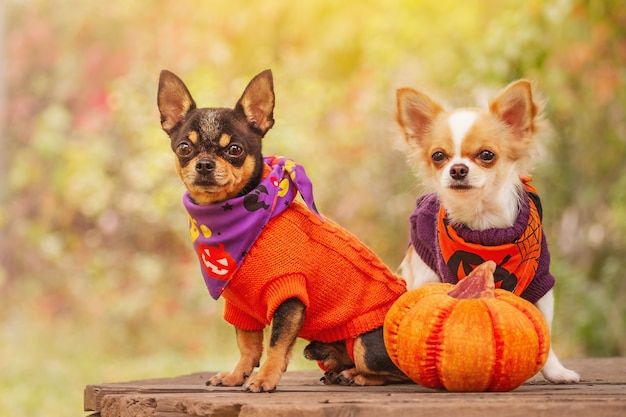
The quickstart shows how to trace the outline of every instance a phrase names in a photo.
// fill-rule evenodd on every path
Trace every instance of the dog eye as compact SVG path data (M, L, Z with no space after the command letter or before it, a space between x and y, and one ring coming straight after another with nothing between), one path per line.
M433 154L432 154L431 158L433 162L438 163L445 161L447 158L447 157L444 152L438 151Z
M228 147L226 153L227 151L228 156L233 157L238 157L242 155L243 151L243 150L239 145L233 144Z
M178 145L176 149L176 153L178 156L185 157L189 156L192 152L192 149L190 145L184 142Z
M479 151L478 158L481 160L486 162L493 161L495 157L495 154L492 152L488 150L484 150L480 152Z

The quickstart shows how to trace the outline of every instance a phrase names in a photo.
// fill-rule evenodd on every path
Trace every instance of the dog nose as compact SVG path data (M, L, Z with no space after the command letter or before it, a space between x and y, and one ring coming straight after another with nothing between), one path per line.
M450 171L450 176L455 180L461 180L465 178L467 176L469 169L465 164L455 164L451 166Z
M215 162L211 160L201 160L196 163L196 171L201 174L207 174L212 172L215 168Z

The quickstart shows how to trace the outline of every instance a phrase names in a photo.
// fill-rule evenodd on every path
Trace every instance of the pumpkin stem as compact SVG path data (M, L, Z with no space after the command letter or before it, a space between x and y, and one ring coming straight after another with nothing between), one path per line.
M482 298L486 299L491 298L495 298L495 287L493 274L496 268L495 262L491 261L487 261L477 267L464 278L460 280L448 294L451 297L459 299L477 299Z

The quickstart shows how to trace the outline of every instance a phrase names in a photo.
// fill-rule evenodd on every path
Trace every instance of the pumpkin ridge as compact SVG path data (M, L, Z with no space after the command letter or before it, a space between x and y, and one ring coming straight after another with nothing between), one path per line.
M398 354L398 344L399 330L407 314L419 303L425 298L434 295L439 294L452 287L452 284L433 283L429 283L417 289L402 294L396 301L387 313L384 324L384 341L386 348L393 363L399 367Z
M433 359L437 380L439 387L443 387L444 385L442 381L444 380L442 369L443 344L445 337L444 326L445 328L446 321L458 304L459 300L451 297L443 299L447 302L447 306L442 303L441 308L438 312L436 321L434 322L435 328L430 331L427 341L428 350L433 351L432 355L429 353L428 357ZM429 339L435 339L434 341L429 343Z
M505 318L502 311L503 309L502 304L508 304L515 309L515 305L508 303L508 296L505 300L499 299L499 295L496 291L496 297L485 304L489 313L492 323L492 328L494 339L494 362L492 371L491 380L486 391L501 391L501 388L496 389L499 382L500 384L507 374L504 365L511 361L506 352L506 348L510 349L510 338L504 337L503 330L507 327L506 322L510 318ZM501 290L507 292L507 294L513 294L505 290Z
M395 348L391 349L387 348L390 357L393 363L398 367L398 355L397 351L398 337L398 330L405 317L414 305L414 303L404 303L400 304L396 302L392 308L396 307L391 315L387 312L387 317L391 317L392 319L387 318L384 324L385 328L384 335L384 341L386 346L394 346Z
M419 384L426 387L435 389L442 388L441 373L437 363L441 353L441 340L439 336L442 332L442 327L457 301L444 294L432 294L431 296L420 300L403 320L398 330L399 334L406 334L411 330L413 343L400 343L397 348L397 358L399 362L407 365L404 371L409 375Z
M533 325L538 338L538 345L535 373L540 371L543 367L547 359L551 341L550 338L550 331L544 318L541 312L536 309L527 308L529 305L535 307L531 303L505 290L497 290L497 292L502 291L504 295L502 298L506 299L506 302L513 306L526 316ZM502 296L500 294L496 296Z
M498 302L496 298L492 299L486 300L481 300L486 308L491 320L491 326L494 346L493 347L494 357L493 366L491 370L490 380L487 385L487 391L491 391L496 379L496 375L502 375L502 364L504 353L504 347L502 341L501 334L495 330L499 328L500 320L496 318L498 311L493 308L493 304Z

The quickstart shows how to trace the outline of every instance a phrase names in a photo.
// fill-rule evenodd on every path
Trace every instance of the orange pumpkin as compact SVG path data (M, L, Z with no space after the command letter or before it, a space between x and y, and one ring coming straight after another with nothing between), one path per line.
M527 301L505 290L494 289L493 273L496 266L494 262L488 260L456 285L440 283L431 283L403 294L395 303L387 314L384 326L384 338L386 347L393 362L409 377L419 384L429 388L444 388L450 391L508 391L517 388L541 369L547 358L550 342L549 330L543 316L536 307Z

